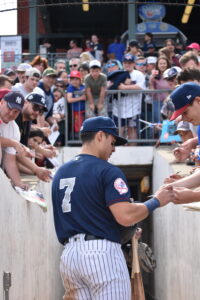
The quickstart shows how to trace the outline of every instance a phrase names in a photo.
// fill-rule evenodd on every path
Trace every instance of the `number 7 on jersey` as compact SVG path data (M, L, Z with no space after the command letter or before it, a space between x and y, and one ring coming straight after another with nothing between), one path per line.
M59 188L62 189L66 188L64 197L62 201L62 209L63 213L71 212L71 194L74 188L76 177L71 177L73 178L63 178L60 180L60 184Z

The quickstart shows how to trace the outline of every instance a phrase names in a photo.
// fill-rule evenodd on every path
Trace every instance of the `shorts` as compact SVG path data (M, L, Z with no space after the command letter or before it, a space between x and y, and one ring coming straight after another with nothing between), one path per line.
M119 121L120 123L120 127L130 127L134 128L138 127L138 116L136 116L129 118L120 118L120 119L117 117L113 115L113 119L117 127L119 127Z
M106 102L105 102L101 111L98 111L97 108L96 103L97 105L98 100L99 99L95 100L94 99L95 107L95 111L91 110L89 106L89 101L86 101L86 118L88 118L98 116L102 116L107 117L108 115L107 106Z

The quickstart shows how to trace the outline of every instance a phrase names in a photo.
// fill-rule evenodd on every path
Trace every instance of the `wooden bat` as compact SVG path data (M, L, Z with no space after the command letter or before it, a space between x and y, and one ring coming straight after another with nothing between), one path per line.
M134 236L132 238L132 267L131 280L132 296L132 300L145 300L145 296L144 289L141 272L140 269L138 254L138 238L137 240L135 233Z

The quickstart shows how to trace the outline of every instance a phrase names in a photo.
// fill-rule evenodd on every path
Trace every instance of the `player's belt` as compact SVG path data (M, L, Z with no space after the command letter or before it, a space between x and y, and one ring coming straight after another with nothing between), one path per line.
M95 240L104 239L104 238L93 235L87 234L85 234L84 239L86 241ZM68 243L70 238L67 238L66 240L65 238L64 245ZM74 236L74 241L80 240L79 237Z

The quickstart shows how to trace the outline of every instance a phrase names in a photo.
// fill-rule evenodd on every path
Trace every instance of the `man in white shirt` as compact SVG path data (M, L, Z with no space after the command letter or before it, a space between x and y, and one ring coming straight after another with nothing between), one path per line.
M36 68L29 68L25 73L25 81L22 85L22 83L17 83L12 89L13 91L17 91L20 92L25 98L29 93L33 92L42 95L44 98L44 93L42 89L38 87L38 83L41 77L41 75L40 71Z
M128 140L133 140L137 138L137 118L141 113L142 93L133 94L129 93L125 94L126 93L121 93L120 99L115 99L113 103L113 111L114 119L117 126L120 120L121 131L120 135L124 136L127 127ZM124 55L122 61L124 70L129 72L131 78L129 83L126 82L126 84L122 83L119 85L118 89L123 91L130 90L140 90L145 89L145 77L143 73L139 71L134 69L134 56L128 53Z

